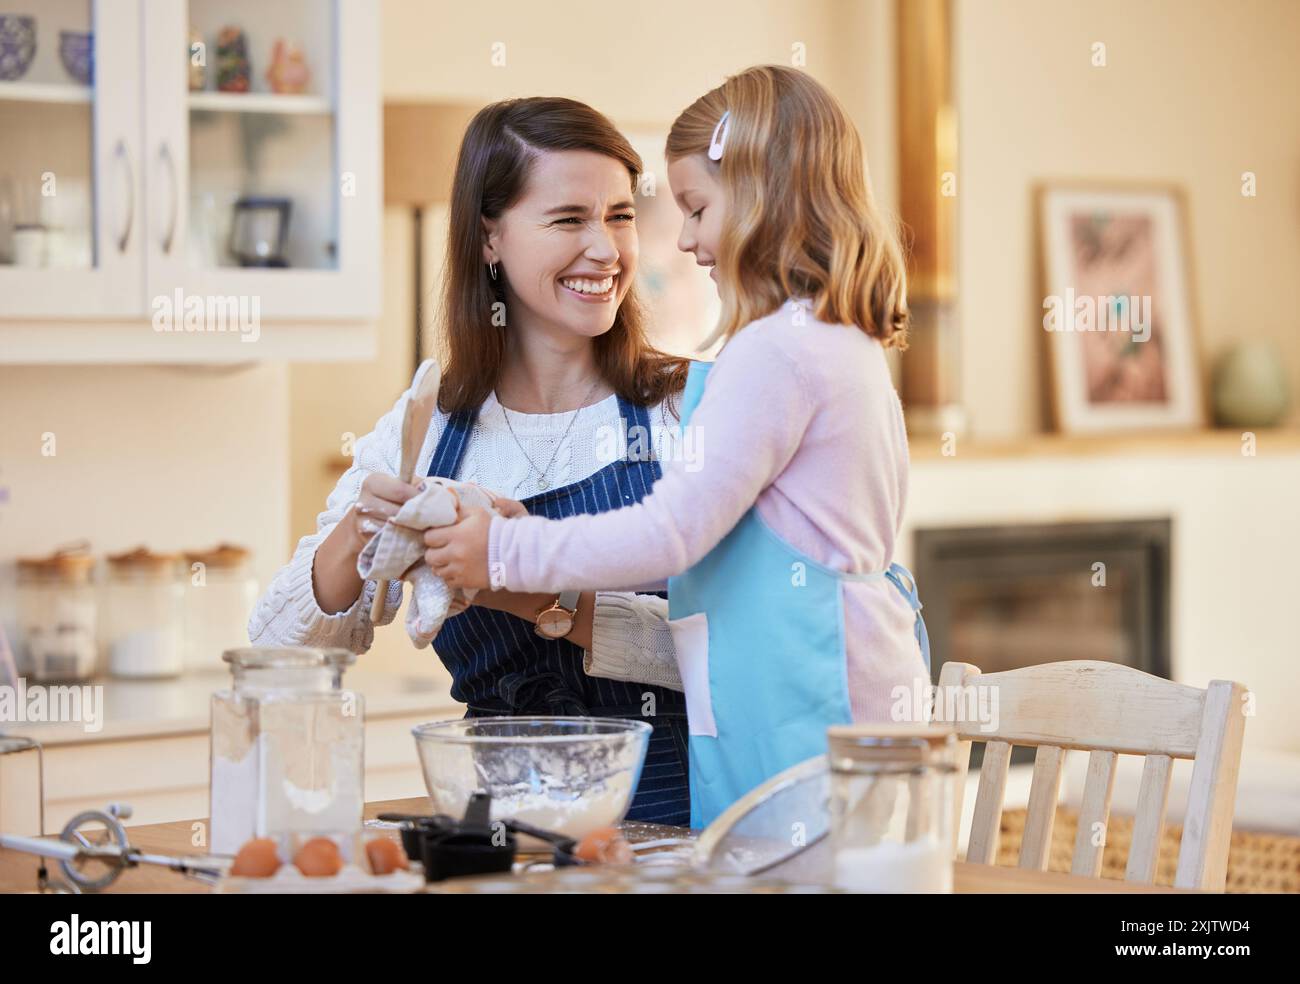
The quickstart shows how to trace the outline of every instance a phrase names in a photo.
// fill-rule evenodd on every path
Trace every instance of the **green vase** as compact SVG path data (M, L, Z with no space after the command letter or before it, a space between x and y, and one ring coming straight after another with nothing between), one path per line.
M1220 426L1243 427L1270 427L1280 422L1288 406L1288 387L1282 363L1277 347L1270 342L1253 341L1236 344L1220 359L1214 374L1213 395L1216 420Z

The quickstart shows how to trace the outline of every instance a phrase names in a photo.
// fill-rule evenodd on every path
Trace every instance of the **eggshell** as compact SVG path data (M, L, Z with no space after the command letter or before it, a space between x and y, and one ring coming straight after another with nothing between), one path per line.
M407 868L407 859L404 852L400 846L392 840L386 837L380 837L371 840L364 846L372 875L385 875L394 871Z
M617 830L611 827L604 827L592 831L579 842L574 852L576 857L590 863L630 863L636 859L630 846Z
M268 878L275 874L281 866L275 841L269 838L251 839L242 845L234 860L229 874L233 876L255 878Z
M331 877L338 874L343 866L343 861L337 845L329 838L313 838L302 845L294 859L294 864L305 877Z

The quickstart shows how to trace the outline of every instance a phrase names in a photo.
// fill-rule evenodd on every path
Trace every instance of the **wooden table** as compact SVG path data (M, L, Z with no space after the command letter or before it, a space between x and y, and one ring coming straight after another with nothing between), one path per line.
M1166 893L1182 891L1166 887L1134 885L1119 881L1088 878L1054 872L1038 872L1009 867L997 867L957 861L954 867L954 887L957 894L1004 893ZM195 846L196 832L206 831L206 820L196 820L127 827L131 845L153 853L172 855L202 853L202 848ZM204 893L210 891L207 886L162 868L140 867L123 873L108 891L132 893ZM34 891L38 862L33 856L0 849L0 893ZM424 797L375 802L367 805L365 815L369 819L382 812L428 813L430 802Z

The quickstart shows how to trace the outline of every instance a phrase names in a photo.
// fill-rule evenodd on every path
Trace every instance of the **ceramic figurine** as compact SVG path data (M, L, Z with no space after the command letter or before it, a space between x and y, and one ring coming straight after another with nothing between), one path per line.
M243 93L249 91L250 69L247 53L247 44L245 35L239 28L227 27L222 29L218 36L217 51L217 89L223 92Z
M265 77L272 91L281 94L300 94L306 91L310 77L310 71L306 65L303 52L297 44L278 39L275 43L270 66L267 70Z

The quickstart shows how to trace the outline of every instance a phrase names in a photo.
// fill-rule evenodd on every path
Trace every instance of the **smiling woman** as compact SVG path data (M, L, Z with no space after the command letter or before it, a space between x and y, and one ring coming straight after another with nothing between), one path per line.
M491 270L499 261L508 273L504 285L515 316L549 319L579 335L593 337L608 331L614 312L570 307L552 301L577 300L584 305L605 304L625 297L634 276L638 254L634 209L626 171L616 160L587 150L544 154L533 162L526 193L512 208L498 217L484 217L487 240L482 251ZM546 204L556 197L584 200L547 208Z
M624 400L653 406L684 386L685 365L649 348L642 309L632 289L639 257L633 191L643 163L638 154L609 121L585 104L565 99L523 99L490 104L471 121L464 139L452 191L445 324L448 361L441 392L443 408L453 411L479 407L495 387L500 396L511 389L512 363L527 362L510 358L508 346L544 346L569 356L560 364L570 378L596 375ZM535 402L539 394L526 384L517 398ZM542 412L557 409L544 403L534 408Z
M603 511L640 501L663 473L652 451L670 445L687 364L651 348L635 292L638 252L634 195L642 160L604 116L572 99L535 98L489 104L472 119L462 143L453 186L442 324L443 354L439 404L423 440L415 474L467 480L521 502L527 512L552 518ZM689 818L686 716L664 597L618 591L533 593L480 592L469 609L445 622L433 646L453 677L452 696L468 705L468 716L515 714L646 718L655 726L629 818L685 825ZM378 621L370 621L376 585L357 574L357 558L367 541L416 489L398 479L404 409L432 365L426 362L392 410L356 445L353 467L340 479L314 534L305 537L259 603L248 628L254 644L340 645L360 654L371 646L374 625L391 622L401 601L400 583L390 587ZM649 435L651 439L609 441L613 433Z

